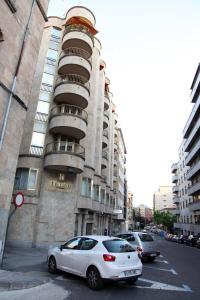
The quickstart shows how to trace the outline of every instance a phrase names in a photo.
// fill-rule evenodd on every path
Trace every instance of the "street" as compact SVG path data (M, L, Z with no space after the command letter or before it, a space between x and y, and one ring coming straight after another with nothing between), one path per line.
M63 273L53 276L48 273L45 262L42 263L35 267L25 266L23 268L15 267L15 271L20 272L27 276L35 275L39 278L44 278L44 283L30 288L7 291L3 289L0 293L0 300L28 300L40 299L45 300L86 299L116 299L132 299L137 300L141 299L146 300L152 299L173 300L181 296L181 300L200 300L199 272L200 268L200 249L190 247L183 245L161 240L157 237L161 252L161 256L157 258L155 262L151 263L144 263L143 275L134 286L123 283L106 284L103 290L96 292L89 289L85 280L72 275Z

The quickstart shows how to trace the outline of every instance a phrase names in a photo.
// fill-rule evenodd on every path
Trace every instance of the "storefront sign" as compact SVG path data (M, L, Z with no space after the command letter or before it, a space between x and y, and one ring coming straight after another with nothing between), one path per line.
M73 186L72 183L66 182L61 182L57 180L49 180L49 182L48 189L54 191L70 192L72 192L72 190Z

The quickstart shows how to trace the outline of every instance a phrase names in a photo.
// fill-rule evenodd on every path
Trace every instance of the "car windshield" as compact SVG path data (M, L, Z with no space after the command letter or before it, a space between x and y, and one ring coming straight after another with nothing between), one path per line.
M108 252L114 253L118 253L133 252L135 251L131 245L125 241L123 240L118 239L115 239L111 240L107 240L103 242L104 247L106 248Z
M147 242L154 241L151 235L147 234L139 234L139 237L142 242Z

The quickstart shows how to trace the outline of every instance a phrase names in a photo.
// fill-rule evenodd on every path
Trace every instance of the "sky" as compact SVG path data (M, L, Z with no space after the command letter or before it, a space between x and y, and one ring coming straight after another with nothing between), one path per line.
M70 7L78 5L85 6L93 12L96 18L96 28L99 32L97 36L103 45L101 55L107 64L106 75L111 80L110 89L114 96L113 99L117 106L117 111L119 118L119 124L122 129L127 149L127 169L128 189L133 192L134 206L143 203L152 208L153 194L161 185L172 185L171 164L178 161L178 149L182 140L182 131L192 108L190 100L190 89L200 58L200 0L194 0L87 0L50 0L48 15L55 15L63 17Z

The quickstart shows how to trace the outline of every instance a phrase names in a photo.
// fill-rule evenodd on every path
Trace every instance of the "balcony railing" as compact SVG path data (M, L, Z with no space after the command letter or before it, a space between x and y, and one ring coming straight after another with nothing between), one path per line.
M90 90L90 86L89 82L85 82L88 80L86 79L85 79L81 76L74 74L67 74L65 75L61 75L57 77L56 82L55 89L58 84L63 83L69 83L81 85L87 89L89 92Z
M86 26L75 24L71 24L73 25L67 25L64 32L63 37L68 33L74 31L82 32L86 34L93 40L93 35L91 34Z
M31 146L30 149L30 154L37 156L42 156L43 154L43 147L35 146Z
M80 156L84 158L85 156L85 151L84 147L78 144L71 142L54 142L46 145L45 152L45 156L46 154L55 153L63 153L76 155Z
M89 53L86 51L80 48L75 47L71 47L69 48L68 48L62 51L60 55L59 62L63 57L70 56L78 56L85 59L91 64L90 53Z
M88 115L86 111L79 107L71 105L65 104L61 104L63 105L58 105L53 107L51 110L50 118L57 115L70 115L77 116L81 118L87 122Z

